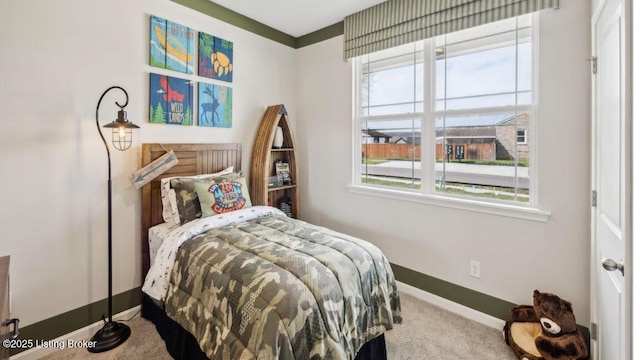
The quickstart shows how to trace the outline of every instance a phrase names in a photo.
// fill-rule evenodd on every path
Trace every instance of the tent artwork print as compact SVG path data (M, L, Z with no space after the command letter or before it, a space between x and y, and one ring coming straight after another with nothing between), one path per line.
M199 126L232 128L232 88L224 86L200 82L198 85L198 104L199 111L198 124Z
M199 34L199 50L198 75L201 76L223 81L232 82L233 74L233 42L232 42L201 32Z
M189 80L151 73L149 80L149 105L150 123L182 125L189 126L193 124L193 83Z
M190 74L194 74L195 62L195 30L152 15L151 17L150 38L150 48L149 65Z

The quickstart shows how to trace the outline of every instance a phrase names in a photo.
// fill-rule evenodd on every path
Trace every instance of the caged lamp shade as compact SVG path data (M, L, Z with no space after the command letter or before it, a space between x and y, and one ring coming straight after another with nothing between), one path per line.
M105 128L112 128L112 143L116 149L122 151L127 150L131 146L132 142L132 129L140 128L138 126L128 120L126 111L120 110L117 117L114 121L103 126Z

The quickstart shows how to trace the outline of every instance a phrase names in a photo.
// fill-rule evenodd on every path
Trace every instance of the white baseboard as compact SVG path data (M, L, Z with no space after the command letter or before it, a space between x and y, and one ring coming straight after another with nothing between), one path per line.
M51 340L51 343L58 344L67 344L69 340L76 341L87 340L91 338L104 324L102 320L99 321L85 327ZM59 350L59 347L35 347L10 357L10 360L36 360L47 355ZM132 318L141 308L140 304L137 306L117 314L113 315L113 320L115 321ZM41 341L45 339L32 339L35 340Z
M398 281L396 280L397 285L399 290L422 300L450 311L490 327L500 330L504 328L505 321L482 312L470 308L460 304L425 291Z

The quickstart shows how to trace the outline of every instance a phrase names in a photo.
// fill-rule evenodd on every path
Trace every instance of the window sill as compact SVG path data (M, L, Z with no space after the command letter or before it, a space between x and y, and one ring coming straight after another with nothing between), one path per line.
M547 222L551 214L550 212L532 208L506 204L483 202L470 199L456 198L403 191L359 185L348 185L347 188L349 192L360 194L414 202L457 209L472 211L527 220L541 222Z

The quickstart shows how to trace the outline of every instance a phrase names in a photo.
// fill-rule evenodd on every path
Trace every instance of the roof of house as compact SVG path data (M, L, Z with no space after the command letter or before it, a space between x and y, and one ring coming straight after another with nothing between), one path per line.
M446 132L446 137L451 138L457 137L476 138L496 138L496 130L494 126L469 126L467 127L452 127L454 128L447 127ZM440 129L436 129L436 137L441 137L445 135L445 132L443 128L438 128Z
M446 125L447 128L458 127L470 127L493 126L498 125L515 117L513 114L487 114L485 115L477 115L456 117L438 118L436 120L436 128L441 128Z
M436 138L442 138L445 134L444 127L446 124L446 138L473 138L496 139L496 127L515 119L515 114L487 114L485 115L477 115L456 117L438 118L436 121ZM419 145L421 141L420 134L412 131L404 131L393 129L366 129L362 131L369 136L383 138L390 138L390 142L395 143L402 141ZM528 116L528 114L521 114L518 116Z
M382 137L386 138L394 136L397 133L390 134L384 133L378 130L374 129L363 129L362 131L369 136L374 137Z

